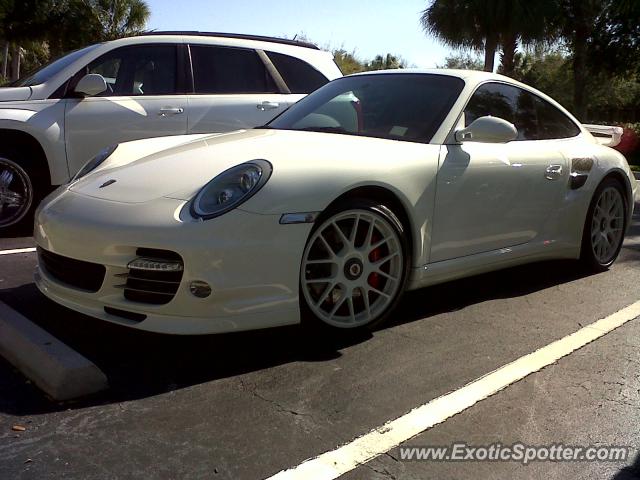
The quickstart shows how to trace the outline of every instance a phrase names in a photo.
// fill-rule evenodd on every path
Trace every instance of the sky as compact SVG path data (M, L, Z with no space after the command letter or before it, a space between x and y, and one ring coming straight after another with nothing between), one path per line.
M311 1L297 0L146 0L152 12L146 28L160 30L197 30L291 37L300 33L324 49L343 48L350 52L354 50L360 59L372 59L375 55L390 53L403 57L410 67L429 68L442 65L450 50L425 34L419 22L420 12L426 8L429 0L315 0Z

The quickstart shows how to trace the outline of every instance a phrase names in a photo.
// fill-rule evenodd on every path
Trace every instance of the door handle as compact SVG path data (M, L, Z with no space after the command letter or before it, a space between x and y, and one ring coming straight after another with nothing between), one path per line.
M184 113L184 108L180 107L162 107L159 112L158 115L164 117L170 115L176 115Z
M264 101L264 102L257 104L257 109L263 111L269 110L276 109L280 107L280 104L276 102Z
M549 165L545 171L545 178L549 180L555 180L561 177L562 173L562 165L552 164L554 165Z

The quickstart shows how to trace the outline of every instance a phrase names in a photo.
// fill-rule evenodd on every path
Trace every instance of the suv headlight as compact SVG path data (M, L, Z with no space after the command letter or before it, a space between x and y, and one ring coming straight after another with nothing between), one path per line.
M85 176L102 164L106 160L112 155L119 145L117 144L106 147L94 157L85 164L72 179L71 182L73 182Z
M195 198L192 204L192 214L196 217L207 219L219 216L237 207L259 191L268 180L272 172L272 166L267 160L254 160L235 166L221 173L202 188Z

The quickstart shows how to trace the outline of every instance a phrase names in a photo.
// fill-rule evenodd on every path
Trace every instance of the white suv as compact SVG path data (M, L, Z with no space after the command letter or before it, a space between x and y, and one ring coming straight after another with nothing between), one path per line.
M127 141L159 136L230 131L264 124L299 99L341 74L331 55L308 43L259 36L192 32L155 32L150 34L93 45L66 55L25 78L0 90L0 231L21 221L27 222L38 200L54 186L66 183L86 162L108 146Z

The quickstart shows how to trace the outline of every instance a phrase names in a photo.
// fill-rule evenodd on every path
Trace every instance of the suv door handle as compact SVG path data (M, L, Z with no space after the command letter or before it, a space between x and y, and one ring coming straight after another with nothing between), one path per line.
M554 164L553 165L549 165L545 171L545 178L549 180L555 180L559 178L562 174L562 165Z
M176 115L184 113L184 108L180 107L162 107L159 112L158 115L163 117L165 116L172 115Z
M280 107L280 104L276 102L265 101L257 105L257 109L263 111L269 110L276 109Z

